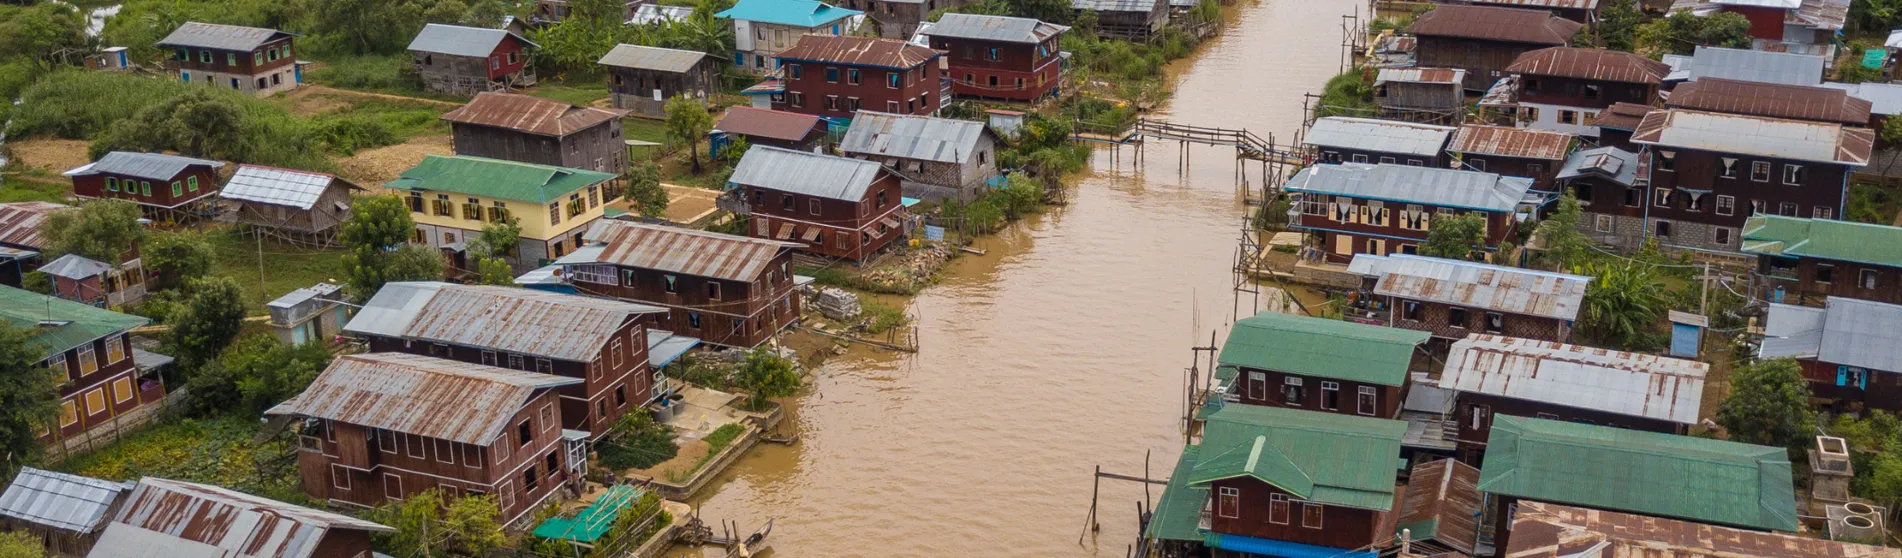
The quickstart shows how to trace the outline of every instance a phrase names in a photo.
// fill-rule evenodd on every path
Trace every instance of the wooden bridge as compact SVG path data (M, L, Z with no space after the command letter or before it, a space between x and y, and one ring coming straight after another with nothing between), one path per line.
M1114 144L1141 144L1146 140L1160 140L1232 147L1237 150L1237 158L1301 167L1307 162L1304 154L1292 146L1276 145L1272 138L1265 139L1245 129L1234 129L1198 126L1144 118L1123 129L1092 129L1087 125L1079 124L1074 128L1073 139Z

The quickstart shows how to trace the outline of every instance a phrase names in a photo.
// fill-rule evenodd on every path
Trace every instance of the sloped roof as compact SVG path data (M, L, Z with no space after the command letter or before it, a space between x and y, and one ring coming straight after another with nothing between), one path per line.
M1460 126L1449 143L1447 151L1470 154L1551 160L1563 160L1574 136L1565 133L1517 127L1467 124Z
M1507 71L1513 73L1565 77L1586 80L1649 84L1658 84L1670 71L1669 66L1634 53L1613 50L1580 48L1563 46L1534 50L1521 54L1508 66Z
M864 12L842 8L812 0L741 0L732 7L714 15L718 17L738 20L755 21L810 28L829 24L853 16L860 15Z
M333 183L341 183L352 189L357 187L327 173L313 172L252 165L241 165L221 189L218 196L225 199L253 202L292 207L302 210L310 210L316 202Z
M1365 274L1378 277L1375 294L1442 303L1458 306L1572 321L1577 319L1590 277L1500 266L1474 262L1400 254L1381 256L1361 254L1354 257L1356 267L1366 259Z
M1438 386L1446 389L1673 422L1686 425L1697 424L1708 365L1697 361L1543 341L1484 334L1467 336L1452 345Z
M1655 110L1662 110L1652 106L1620 102L1612 105L1598 115L1594 120L1594 124L1601 129L1609 129L1631 131L1636 129L1645 114Z
M408 46L406 50L469 57L488 57L508 37L513 36L526 45L539 48L536 44L519 35L506 30L433 23L428 23L417 35Z
M1595 10L1599 4L1599 0L1473 0L1479 4L1491 4L1521 6L1537 8L1562 8Z
M1821 56L1742 49L1698 46L1688 61L1685 77L1692 81L1713 77L1734 79L1745 81L1799 85L1816 85L1820 83L1828 60Z
M110 265L75 254L68 253L47 263L37 270L51 276L76 280L81 280L101 275L112 270Z
M1319 193L1349 197L1493 211L1511 211L1522 201L1532 184L1532 179L1519 177L1503 177L1493 173L1392 164L1339 163L1312 165L1299 171L1284 187L1289 191Z
M635 13L628 23L630 25L643 25L656 24L666 21L684 21L692 16L694 8L690 6L666 6L650 3L644 3L637 8Z
M808 35L801 36L795 45L777 54L777 59L827 62L841 64L901 69L908 69L919 66L945 53L911 44L903 40L856 36Z
M1114 12L1150 12L1156 10L1165 0L1070 0L1071 10L1088 10L1101 13Z
M880 157L889 157L947 163L960 163L970 159L987 129L984 122L948 119L914 115L903 115L861 110L854 117L838 148L842 153Z
M1666 107L1778 118L1840 123L1857 126L1869 125L1872 105L1870 101L1852 96L1845 90L1827 87L1751 82L1711 77L1679 85L1672 91Z
M553 137L567 136L618 119L626 114L625 110L575 106L568 103L529 95L495 92L485 92L478 95L465 105L442 115L442 119L455 123L488 126Z
M100 528L108 519L107 515L124 494L132 489L132 485L76 475L23 467L0 496L0 516L80 534L89 534Z
M1648 113L1632 136L1633 143L1737 154L1865 167L1873 151L1874 135L1870 129L1845 127L1840 124L1770 118L1679 109L1671 109Z
M1759 214L1748 219L1742 231L1741 251L1763 255L1828 259L1891 267L1902 267L1902 227L1898 227L1827 219L1818 219Z
M715 125L715 129L737 134L795 142L803 140L815 130L821 118L816 115L773 110L740 105L728 108Z
M1406 423L1400 421L1257 405L1234 404L1224 406L1207 417L1195 465L1190 474L1190 485L1205 487L1212 481L1249 476L1291 493L1296 499L1387 512L1395 507L1395 474Z
M1466 5L1441 4L1420 15L1404 32L1416 36L1435 36L1552 45L1566 45L1582 28L1583 24L1560 18L1545 10Z
M40 229L45 223L48 216L55 212L76 209L72 206L50 202L29 201L25 202L0 203L0 244L26 247L37 250L44 248L45 241Z
M804 245L699 230L615 220L601 220L591 226L583 238L598 250L587 256L573 255L557 260L563 264L599 263L751 283L760 279L780 252Z
M991 15L954 13L947 13L927 31L920 32L930 36L1022 43L1040 43L1067 31L1070 27L1044 22L1036 19Z
M156 180L171 180L189 167L201 165L216 169L225 166L222 162L168 154L115 151L107 154L94 162L66 171L65 176L84 176L98 174L112 174Z
M1582 556L1680 558L1727 557L1777 558L1902 558L1902 550L1827 540L1808 536L1745 530L1663 518L1580 508L1536 501L1521 501L1513 518L1510 542L1500 555L1516 558L1569 558Z
M1784 449L1703 438L1495 414L1479 482L1482 493L1749 528L1793 532L1798 530L1791 466Z
M1472 554L1477 541L1479 520L1483 500L1477 488L1480 470L1449 458L1418 463L1411 468L1396 524L1395 533L1406 530L1414 540L1431 539L1461 552Z
M1390 82L1443 84L1448 85L1462 85L1466 70L1455 68L1426 68L1410 67L1408 68L1382 68L1378 70L1374 83L1376 86Z
M1384 152L1433 157L1439 155L1455 128L1451 127L1390 120L1334 116L1316 119L1302 140L1305 144L1319 146Z
M622 43L617 45L599 59L598 64L608 66L678 73L689 71L708 56L705 52L636 45Z
M298 558L313 556L327 532L348 530L391 532L392 528L339 514L307 508L205 484L147 477L141 479L90 555L111 558L140 556ZM162 539L189 541L197 545L171 546ZM158 547L144 545L157 540Z
M369 353L339 356L302 393L267 411L266 415L291 415L325 419L408 434L488 447L509 426L509 422L539 389L583 383L587 380L400 353Z
M272 29L194 22L188 22L181 25L156 44L161 47L187 47L239 51L253 51L266 43L282 37L292 37L294 34Z
M754 145L744 154L729 180L737 184L805 195L856 202L862 199L869 187L883 176L883 169L878 163L857 159L809 153L768 146Z
M413 339L586 363L599 355L615 332L638 315L666 312L663 308L606 299L510 287L454 284L438 282L391 282L378 291L343 329L347 332Z
M1406 382L1409 366L1416 347L1428 340L1431 334L1418 331L1272 312L1264 312L1238 321L1231 330L1219 353L1218 362L1221 367L1243 367L1311 376L1393 386L1400 386Z
M1848 83L1826 82L1821 86L1845 91L1852 97L1871 102L1870 113L1893 116L1902 113L1902 84L1868 82L1852 84Z
M7 286L0 286L0 317L15 327L35 332L32 341L43 349L42 358L49 358L81 345L151 323L147 318L107 310L90 305L40 294Z
M1902 306L1833 296L1825 299L1825 308L1820 309L1782 304L1771 304L1765 325L1766 338L1759 350L1759 359L1782 358L1815 359L1823 362L1891 372L1902 371Z
M1575 152L1569 156L1557 175L1557 179L1564 180L1587 175L1594 175L1606 178L1625 186L1633 186L1636 182L1640 155L1613 147L1600 147Z
M1155 508L1154 513L1144 532L1145 537L1159 540L1200 541L1203 536L1198 525L1200 513L1207 499L1208 488L1192 486L1189 480L1199 454L1199 446L1187 446L1183 450L1164 490Z
M590 185L603 183L616 178L612 174L586 170L461 155L449 156L430 154L416 166L404 171L399 178L383 185L390 189L450 192L494 198L540 203L547 203Z

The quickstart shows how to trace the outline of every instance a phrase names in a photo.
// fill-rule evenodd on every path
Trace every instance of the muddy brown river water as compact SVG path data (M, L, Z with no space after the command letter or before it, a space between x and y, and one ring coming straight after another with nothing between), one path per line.
M761 445L695 500L708 520L739 519L747 529L774 517L773 555L789 557L996 557L1123 556L1136 535L1136 504L1145 497L1141 484L1104 481L1099 531L1078 542L1090 502L1093 466L1124 474L1141 474L1147 449L1154 476L1166 478L1182 443L1177 420L1189 347L1231 323L1230 272L1243 206L1235 182L1232 149L1192 147L1189 169L1178 170L1176 144L1151 144L1141 168L1133 168L1129 147L1114 169L1109 150L1098 150L1091 174L1074 187L1068 204L977 243L989 255L960 257L942 282L911 300L908 311L918 319L921 351L913 356L859 349L826 362L808 393L789 405L788 424L802 436L796 446ZM1340 16L1354 11L1357 0L1240 0L1223 35L1176 69L1176 94L1155 116L1193 125L1238 127L1287 139L1300 124L1301 94L1318 91L1339 66Z

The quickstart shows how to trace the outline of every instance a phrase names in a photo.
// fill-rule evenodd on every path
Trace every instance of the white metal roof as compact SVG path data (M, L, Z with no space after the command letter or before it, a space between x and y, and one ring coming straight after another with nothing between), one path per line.
M889 157L947 163L960 163L970 159L986 129L984 123L976 121L947 119L924 116L894 114L862 110L857 113L838 147L842 153L875 157Z
M850 158L810 153L754 144L744 155L729 179L733 183L753 187L854 202L860 201L872 184L879 179L883 170L878 163Z
M1708 365L1695 361L1545 341L1490 335L1472 335L1453 343L1439 384L1441 388L1689 424L1697 423Z
M1286 185L1286 190L1336 195L1348 197L1492 211L1511 211L1522 201L1532 184L1531 178L1503 177L1493 173L1392 164L1341 163L1312 165L1298 172Z
M106 154L96 161L67 171L63 174L70 177L104 173L145 178L153 180L171 180L188 167L196 165L204 165L214 169L221 168L225 163L215 161L167 154L120 151L115 151Z
M1326 117L1315 121L1303 139L1304 143L1310 145L1434 157L1444 149L1449 138L1457 128L1398 121L1348 117Z
M1632 143L1809 161L1863 166L1868 163L1870 148L1866 130L1846 129L1842 124L1770 118L1680 109L1669 109L1646 114L1632 138Z
M292 207L302 210L309 210L336 179L332 174L250 165L240 165L218 195L222 198Z
M1822 309L1772 303L1766 323L1766 338L1759 352L1760 358L1812 358L1826 363L1893 372L1902 371L1902 306L1848 298L1829 297Z
M90 533L102 525L115 504L132 486L128 484L26 467L21 469L11 483L0 496L0 515L53 528L79 533Z
M1707 77L1714 77L1759 82L1811 86L1820 84L1827 60L1820 56L1751 50L1698 46L1695 50L1686 68L1686 77L1691 80Z
M1577 318L1590 277L1499 266L1474 262L1400 254L1381 256L1363 254L1355 256L1349 267L1363 275L1378 277L1375 291L1378 295L1442 303L1456 306L1558 319L1570 321Z
M1869 82L1855 83L1825 82L1822 86L1846 91L1851 96L1868 101L1872 104L1871 113L1893 116L1902 113L1902 84Z

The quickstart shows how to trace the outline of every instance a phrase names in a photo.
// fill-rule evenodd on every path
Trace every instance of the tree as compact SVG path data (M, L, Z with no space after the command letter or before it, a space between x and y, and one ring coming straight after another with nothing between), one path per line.
M174 290L184 287L190 279L207 275L211 271L214 250L202 234L189 230L156 234L146 243L141 246L141 258L146 267L158 276L151 282L155 290Z
M713 125L713 119L700 103L685 96L681 95L668 100L665 105L666 118L665 123L668 137L684 143L689 146L692 169L695 174L701 173L701 165L697 155L697 144L709 132Z
M1735 369L1731 376L1731 394L1723 402L1717 412L1716 421L1728 430L1731 439L1748 443L1785 447L1796 447L1805 443L1815 429L1815 414L1807 402L1812 393L1796 362L1790 358L1755 362Z
M55 53L63 49L85 47L85 18L70 4L47 2L41 2L33 5L0 7L0 58L18 56L41 61L53 61Z
M1419 246L1419 253L1426 256L1453 259L1472 260L1485 243L1485 235L1486 221L1476 213L1466 213L1450 218L1433 219L1427 240Z
M372 510L366 514L370 520L394 528L394 532L376 534L377 548L386 549L397 558L432 558L458 556L483 556L502 547L507 540L497 520L499 508L493 495L465 496L446 501L438 489L431 489Z
M1638 45L1638 28L1648 19L1635 0L1610 0L1601 6L1591 32L1597 46L1611 50L1634 51Z
M187 382L192 398L195 414L203 416L226 414L256 415L300 392L329 364L332 356L319 340L297 345L287 345L269 335L248 335L234 342L214 360L199 368Z
M1881 144L1888 146L1883 150L1888 155L1883 163L1883 173L1886 177L1889 168L1893 166L1896 160L1902 157L1902 118L1889 118L1884 120L1877 132Z
M242 291L235 281L227 277L213 276L193 280L189 285L190 296L184 305L167 318L171 325L171 341L176 349L181 367L189 375L217 357L236 337L242 327L246 309Z
M409 280L438 280L442 278L443 263L440 255L427 247L407 246L406 242L416 226L404 201L393 195L356 195L353 200L351 217L340 226L340 240L348 252L342 258L352 298L360 302L374 295L386 282ZM418 247L429 257L425 258L415 252Z
M1042 209L1044 198L1044 189L1042 184L1022 173L1008 175L1006 186L1000 191L991 195L1001 197L1001 208L1009 218L1015 219Z
M485 224L475 239L470 242L468 249L471 253L484 258L501 258L514 257L519 246L521 229L518 219L511 217L503 222Z
M0 478L10 478L24 464L37 457L42 449L39 439L40 433L53 423L59 410L59 386L66 380L65 375L37 365L44 357L33 330L0 322Z
M1636 32L1638 49L1655 57L1662 54L1691 55L1697 46L1708 46L1732 48L1749 48L1752 42L1749 20L1739 14L1728 12L1721 12L1705 16L1692 15L1691 10L1680 10L1666 17L1653 20L1638 27Z
M138 206L132 202L114 199L101 199L82 203L77 210L54 212L47 217L42 231L52 254L74 254L116 266L124 262L123 256L144 238L147 229L138 222L142 217Z
M43 544L39 538L31 533L24 531L8 531L0 533L0 558L44 558L46 554Z
M397 250L387 253L383 260L383 277L388 281L394 282L411 281L439 281L444 278L447 264L438 249L420 245L405 245Z
M801 378L793 369L791 361L766 349L754 349L749 353L741 364L738 375L739 385L749 392L749 406L753 409L763 409L768 399L793 395L801 386Z
M113 150L175 151L190 156L227 160L250 161L258 151L246 138L244 109L235 97L225 92L199 87L139 110L132 118L114 123L108 133L90 146L90 155L96 158Z
M1537 232L1543 239L1545 258L1560 268L1581 263L1590 253L1591 240L1579 229L1578 224L1581 218L1582 208L1575 196L1569 190L1560 197L1557 210L1538 226Z
M348 250L366 249L383 250L405 243L415 228L414 220L403 200L394 195L357 194L353 197L351 217L342 224L340 231L340 239Z
M476 283L483 285L493 285L504 286L513 285L515 277L512 267L503 259L493 257L477 258L476 269Z
M669 427L656 421L652 414L643 409L636 409L623 415L611 428L608 440L596 445L599 455L601 466L614 471L649 468L673 458L678 452L674 431Z
M631 209L643 216L650 217L663 217L670 203L668 192L661 185L659 167L651 162L644 162L632 166L628 173L628 187L627 196Z
M1657 282L1656 268L1649 264L1619 260L1587 263L1573 267L1575 274L1595 278L1588 286L1584 297L1579 329L1600 343L1630 350L1640 349L1666 305Z

